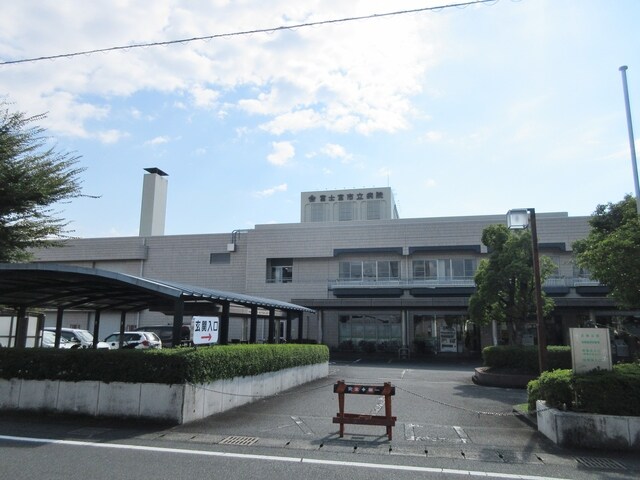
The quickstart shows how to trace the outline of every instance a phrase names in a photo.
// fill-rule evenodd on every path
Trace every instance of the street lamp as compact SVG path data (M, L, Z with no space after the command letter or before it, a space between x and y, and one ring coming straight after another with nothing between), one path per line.
M508 210L507 216L507 225L509 229L524 229L530 226L531 230L532 244L532 259L534 275L534 279L536 303L537 331L538 341L538 356L540 373L546 370L546 333L544 323L542 301L541 276L540 272L539 251L537 232L536 216L534 208Z

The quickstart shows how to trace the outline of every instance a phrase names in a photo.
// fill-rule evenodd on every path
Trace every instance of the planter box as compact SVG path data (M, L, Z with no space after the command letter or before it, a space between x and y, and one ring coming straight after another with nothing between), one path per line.
M281 392L328 375L328 362L292 368L250 377L241 377L216 381L208 384L171 385L147 383L125 383L119 382L105 383L93 381L73 382L44 380L0 379L0 409L87 415L101 417L138 418L180 424L198 420Z
M538 400L536 404L538 430L557 445L565 447L574 447L607 450L627 450L640 451L640 417L603 415L560 411L546 406L546 402Z

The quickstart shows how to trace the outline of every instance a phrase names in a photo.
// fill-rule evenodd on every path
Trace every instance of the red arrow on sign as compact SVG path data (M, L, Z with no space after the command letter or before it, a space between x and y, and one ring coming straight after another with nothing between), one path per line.
M205 336L206 335L202 335L201 337L202 339L211 340L212 337L210 333L209 334Z

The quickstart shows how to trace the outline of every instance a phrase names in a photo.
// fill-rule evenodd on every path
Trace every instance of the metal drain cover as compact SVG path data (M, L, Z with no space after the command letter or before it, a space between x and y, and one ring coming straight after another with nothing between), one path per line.
M258 441L258 437L236 436L228 436L218 443L221 444L232 445L249 446L254 444Z
M587 457L576 457L576 459L579 464L588 468L599 469L605 469L626 470L626 466L619 462L612 459L603 458Z

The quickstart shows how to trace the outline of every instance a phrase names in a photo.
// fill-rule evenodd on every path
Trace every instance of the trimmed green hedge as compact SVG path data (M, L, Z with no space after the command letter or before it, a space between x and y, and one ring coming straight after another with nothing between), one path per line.
M631 416L640 416L640 364L618 364L613 366L613 371L594 371L589 373L576 375L569 369L550 371L545 372L537 379L528 383L528 403L530 411L535 411L536 400L545 400L550 407L588 413L608 415Z
M537 347L524 346L490 346L483 349L482 353L484 366L498 368L506 368L519 371L525 374L535 374L539 372L538 361L538 351ZM560 368L571 368L571 351L569 346L547 346L547 369L552 370Z
M0 378L8 379L15 378L42 380L87 381L176 384L191 383L205 383L217 380L256 375L298 366L327 362L329 358L329 349L324 345L292 344L279 345L262 344L258 345L234 345L207 347L151 350L138 350L44 349L38 348L28 349L0 348Z

